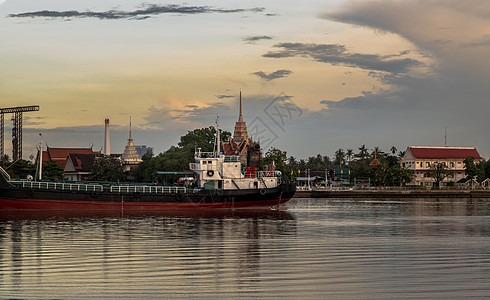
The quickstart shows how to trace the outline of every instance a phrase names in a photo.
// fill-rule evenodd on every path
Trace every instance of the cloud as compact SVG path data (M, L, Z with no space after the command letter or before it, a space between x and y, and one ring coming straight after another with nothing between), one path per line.
M231 109L229 105L222 102L213 103L204 105L186 105L181 109L169 109L166 107L152 107L148 110L148 114L145 118L146 123L142 124L144 126L148 126L152 128L164 129L173 128L194 128L201 127L202 124L211 124L208 126L214 125L214 119L218 116L222 117L231 114Z
M147 4L143 8L132 11L126 11L112 10L101 12L97 12L87 11L81 12L73 10L71 11L51 11L47 10L14 14L7 15L12 18L58 18L62 19L81 18L92 18L106 20L129 19L146 19L156 15L169 14L179 14L188 15L214 13L230 13L253 12L261 12L266 9L258 7L246 9L228 9L216 8L208 6L188 6L174 5L170 4L166 5Z
M490 142L487 138L487 113L490 109L489 93L490 65L488 55L490 19L490 2L477 0L460 1L448 0L422 0L405 1L376 0L351 2L342 6L336 11L330 11L321 16L326 19L371 29L379 34L393 33L410 42L417 48L415 52L430 58L431 63L423 66L416 75L405 71L418 62L403 61L399 56L374 56L365 63L358 55L353 56L338 45L295 44L277 45L282 51L268 53L273 57L303 56L318 61L339 63L371 69L370 76L380 78L389 87L376 92L365 92L356 97L349 97L339 100L320 100L325 109L311 115L310 121L317 127L327 128L325 138L334 139L340 144L355 141L361 143L375 143L385 147L391 144L401 149L409 145L444 145L444 127L448 127L448 144L458 146L475 146L484 154L490 154Z
M286 77L294 72L290 71L291 70L277 70L277 71L267 74L264 72L260 71L252 73L252 74L256 75L265 80L269 81L277 79Z
M250 36L243 38L243 42L244 41L250 44L253 44L258 41L263 40L269 40L273 39L272 37L264 35L259 35L257 36Z
M221 99L233 98L237 97L233 95L228 95L223 94L219 95L215 95L216 98Z
M371 54L349 53L344 45L334 44L295 43L280 43L273 46L282 50L276 51L271 51L263 55L264 57L273 58L302 57L310 58L318 62L329 63L335 65L345 65L351 67L357 67L361 69L383 71L396 74L408 72L410 68L420 65L420 62L411 58L398 58L394 59L392 58L402 56L407 52L403 52L397 55L388 55L386 56Z

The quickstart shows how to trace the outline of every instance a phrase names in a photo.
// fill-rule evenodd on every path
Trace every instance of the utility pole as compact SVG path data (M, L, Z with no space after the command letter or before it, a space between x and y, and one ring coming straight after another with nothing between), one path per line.
M13 123L12 134L12 142L13 150L12 148L13 155L12 160L15 161L22 158L22 124L23 112L39 111L39 105L35 105L33 106L12 107L8 108L0 108L0 116L1 114L0 123L0 160L3 160L5 155L4 150L5 141L4 136L4 115L10 113L15 114L12 118Z

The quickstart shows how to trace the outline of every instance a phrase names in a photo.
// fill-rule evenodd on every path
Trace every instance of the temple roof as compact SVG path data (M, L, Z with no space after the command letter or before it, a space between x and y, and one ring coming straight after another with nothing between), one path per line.
M85 154L100 154L100 152L96 152L91 149L93 148L53 148L48 146L46 151L43 151L43 162L56 162L59 166L63 168L65 167L67 158L70 153Z

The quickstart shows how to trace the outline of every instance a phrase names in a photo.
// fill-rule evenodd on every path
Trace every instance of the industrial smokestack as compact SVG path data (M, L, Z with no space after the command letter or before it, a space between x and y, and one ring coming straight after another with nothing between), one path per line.
M110 155L110 139L109 124L109 120L107 117L105 120L105 137L104 150L104 154L106 155Z

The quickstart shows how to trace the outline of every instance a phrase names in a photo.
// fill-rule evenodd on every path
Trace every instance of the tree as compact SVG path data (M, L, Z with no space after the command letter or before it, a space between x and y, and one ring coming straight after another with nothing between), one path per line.
M345 154L343 149L338 149L335 153L335 158L334 165L338 165L340 169L345 162Z
M354 154L354 153L353 149L347 149L346 152L346 157L348 161L349 165L351 162L351 160Z
M192 131L188 131L188 133L180 138L178 145L179 148L184 149L191 148L194 152L195 147L200 148L204 152L209 152L213 151L214 144L216 133L216 128L211 126L206 128L196 129ZM220 130L220 137L222 141L227 141L231 137L231 133L227 131Z
M36 169L33 163L30 161L20 159L12 163L7 160L2 162L2 167L8 172L11 177L12 178L25 179L29 176L35 176L35 173Z
M185 171L189 169L189 163L194 162L194 153L197 148L201 148L201 152L212 152L214 147L216 129L213 127L208 127L206 128L196 129L192 131L188 131L185 135L181 137L177 146L172 146L163 153L161 153L156 156L150 155L152 156L143 157L143 162L139 164L137 168L134 172L135 181L149 182L158 180L161 181L164 177L155 173L158 171L173 171L177 172L181 171ZM231 136L230 132L220 130L221 140L228 140Z
M476 179L480 181L484 180L485 174L484 165L480 164L476 164L474 160L474 157L470 156L463 161L465 168L465 173L467 174L467 178L470 179Z
M440 184L450 173L445 164L439 162L435 162L430 166L429 175L430 176L435 180L435 187L440 188Z
M359 149L359 153L356 156L362 161L366 160L369 156L368 150L365 145L362 145L362 146L357 149Z
M397 153L397 148L394 146L393 145L390 149L391 152L393 156L394 154L395 156L396 151Z
M91 180L106 181L113 181L113 182L125 179L124 169L123 168L122 163L119 159L109 156L102 156L104 157L99 157L95 160L90 176Z
M374 159L375 155L377 156L379 155L383 155L384 153L379 146L375 146L373 150L373 151L372 155Z
M64 170L55 162L50 161L50 162L43 163L42 176L43 179L56 180L63 178Z
M273 147L273 148L269 149L261 162L261 166L263 166L271 164L274 162L275 166L276 166L276 170L280 170L284 175L287 172L286 163L288 161L287 152Z

